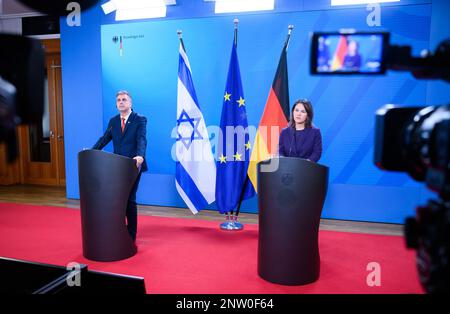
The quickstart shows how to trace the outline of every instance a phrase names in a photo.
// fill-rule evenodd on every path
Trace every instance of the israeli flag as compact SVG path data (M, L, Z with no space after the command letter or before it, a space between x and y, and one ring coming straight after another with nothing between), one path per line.
M182 43L181 41L179 52L178 88L177 115L176 170L176 187L180 195L193 214L204 208L209 204L215 201L216 171L216 167L206 126L196 95L192 79L190 65Z

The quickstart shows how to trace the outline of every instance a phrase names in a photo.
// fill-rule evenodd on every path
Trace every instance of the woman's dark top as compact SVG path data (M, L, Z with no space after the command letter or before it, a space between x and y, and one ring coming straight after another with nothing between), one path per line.
M322 138L321 134L320 129L314 127L306 128L302 130L296 130L290 127L288 127L283 129L280 135L279 142L279 155L287 157L296 157L310 160L316 162L320 159L322 152Z

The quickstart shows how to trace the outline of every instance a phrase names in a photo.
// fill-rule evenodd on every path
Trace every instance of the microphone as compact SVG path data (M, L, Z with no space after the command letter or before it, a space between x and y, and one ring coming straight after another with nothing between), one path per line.
M292 149L292 143L295 138L295 134L296 130L294 128L294 131L293 136L290 143L290 148L289 152L288 157L290 157Z

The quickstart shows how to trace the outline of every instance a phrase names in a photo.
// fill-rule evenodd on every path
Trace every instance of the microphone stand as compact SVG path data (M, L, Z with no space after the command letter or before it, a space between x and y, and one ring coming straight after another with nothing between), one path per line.
M294 127L293 131L293 135L290 143L290 148L289 152L288 157L291 157L292 146L292 142L293 142L296 136L295 133L296 135L296 130Z

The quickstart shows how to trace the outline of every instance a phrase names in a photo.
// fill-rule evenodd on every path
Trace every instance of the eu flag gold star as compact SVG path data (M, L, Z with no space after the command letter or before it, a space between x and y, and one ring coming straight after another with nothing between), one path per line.
M238 102L239 103L239 107L244 106L245 105L245 101L241 96L240 99L235 102Z
M226 163L226 158L223 154L219 157L220 163Z
M246 143L245 146L246 150L250 150L251 149L251 145L250 141Z
M236 153L236 154L232 156L235 158L235 161L241 161L241 157L242 155L237 152Z
M232 95L226 92L224 96L224 100L226 101L230 101L230 96Z

